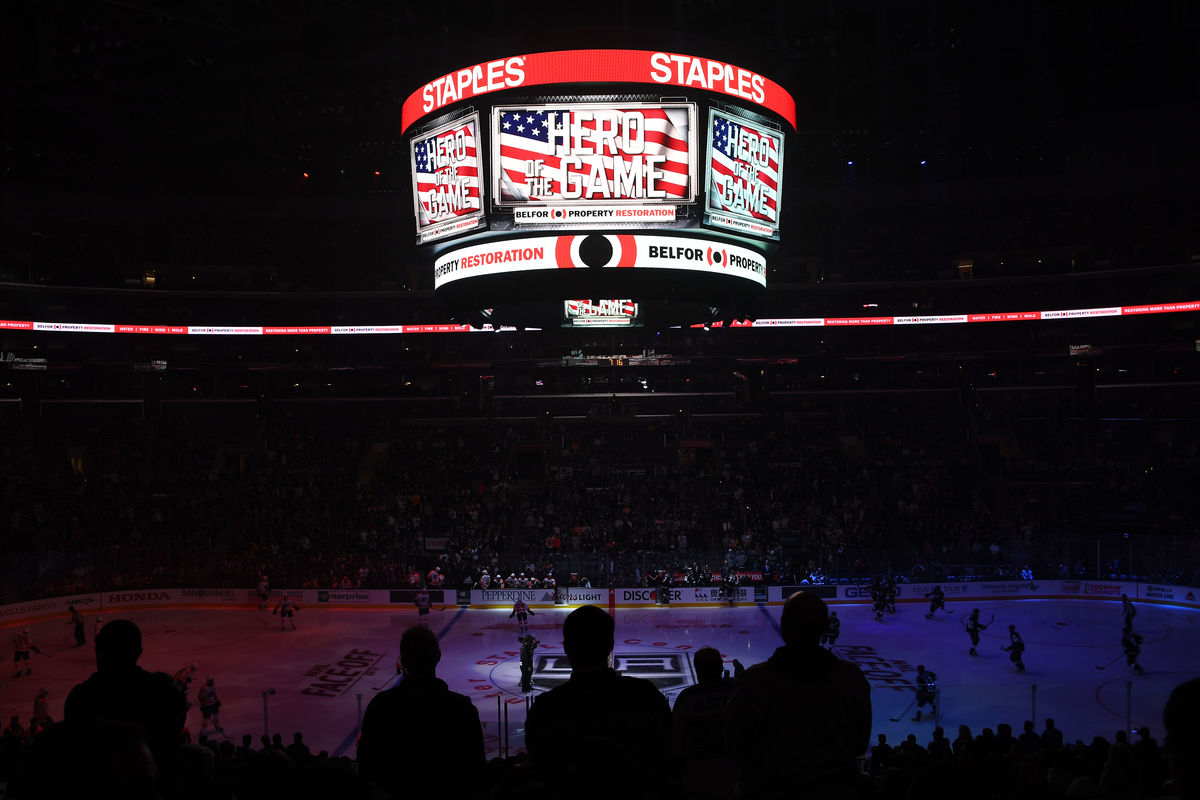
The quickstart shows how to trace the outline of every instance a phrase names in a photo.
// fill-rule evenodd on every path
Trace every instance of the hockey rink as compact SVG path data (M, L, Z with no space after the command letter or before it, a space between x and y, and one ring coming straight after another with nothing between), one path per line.
M860 664L873 686L874 733L886 733L893 744L912 731L924 745L936 724L928 717L914 723L912 680L920 663L937 672L941 698L937 721L952 740L963 723L974 732L1008 721L1019 734L1023 720L1053 718L1068 740L1111 737L1131 719L1133 728L1145 725L1161 740L1161 712L1171 688L1200 674L1200 612L1174 606L1139 604L1134 629L1144 637L1141 677L1126 666L1119 642L1122 622L1120 601L1009 600L947 603L947 610L927 621L925 605L904 604L881 624L874 621L867 605L833 605L843 622L837 654ZM312 750L352 756L361 713L377 691L392 684L401 631L417 622L416 611L303 608L296 613L297 630L280 631L280 620L267 610L164 609L127 612L144 630L143 668L173 673L194 662L199 670L188 694L191 701L206 676L212 675L222 703L221 720L226 735L237 741L245 734L281 733L286 744L298 730ZM624 672L652 679L670 698L694 680L689 653L708 644L748 666L768 658L779 643L779 605L735 607L617 609L616 663ZM429 618L444 650L439 674L453 689L474 698L484 724L489 757L521 750L527 700L519 693L518 630L507 609L465 609L435 607ZM48 688L50 716L60 719L67 692L94 671L93 618L88 616L88 645L76 648L66 619L4 627L8 639L27 626L45 655L33 654L32 676L13 677L11 651L6 652L0 675L0 702L5 724L16 714L27 724L39 689ZM561 649L560 625L569 608L547 608L530 618L530 630L541 642L535 666L535 694L570 676ZM968 655L969 639L961 624L974 606L989 625L975 658ZM1025 673L1017 674L1002 646L1008 644L1008 624L1015 624L1026 642ZM201 714L193 705L187 723L194 737L201 732Z

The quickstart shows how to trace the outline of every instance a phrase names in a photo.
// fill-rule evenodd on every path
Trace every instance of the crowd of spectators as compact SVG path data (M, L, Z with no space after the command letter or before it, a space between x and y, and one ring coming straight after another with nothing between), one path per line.
M892 396L812 403L808 412L765 417L727 416L419 421L375 411L348 413L316 404L261 416L240 409L167 414L156 420L67 415L35 425L11 415L4 419L2 510L10 532L3 542L3 595L8 600L132 586L243 587L267 573L274 587L381 588L408 585L410 574L440 567L448 588L470 588L487 568L491 576L519 573L603 585L638 585L669 577L737 571L788 584L809 580L858 580L887 571L909 580L1015 576L1027 567L1038 577L1138 575L1159 582L1194 584L1198 576L1185 572L1198 538L1195 494L1198 462L1186 420L1049 425L1002 400L967 413L954 395Z
M813 595L796 594L786 603L781 623L784 643L768 661L730 676L716 650L703 648L701 683L678 698L673 712L651 681L620 676L606 664L613 643L611 618L599 607L583 606L565 619L564 646L573 671L569 682L541 696L531 709L526 728L528 751L484 761L478 714L466 698L449 691L434 673L442 654L432 631L416 625L402 637L403 684L376 697L366 711L357 760L311 752L299 730L285 746L281 733L240 740L162 734L182 726L186 704L182 688L166 673L149 673L135 665L141 650L141 630L127 619L110 622L97 639L97 673L72 691L62 721L35 718L27 729L14 717L0 736L0 780L14 798L106 797L214 800L329 797L397 800L412 791L456 797L606 797L616 788L635 797L773 797L786 786L808 787L823 796L862 800L944 796L988 800L1047 800L1082 797L1128 800L1195 797L1196 716L1200 680L1178 685L1163 710L1168 746L1163 749L1145 726L1131 742L1125 730L1084 743L1045 719L1042 732L1028 719L1018 735L1007 721L974 733L962 724L953 740L937 725L927 739L913 731L893 746L882 732L866 753L871 721L869 686L856 665L840 660L816 642L827 621L825 604ZM812 713L817 705L845 713ZM457 722L441 719L453 706Z

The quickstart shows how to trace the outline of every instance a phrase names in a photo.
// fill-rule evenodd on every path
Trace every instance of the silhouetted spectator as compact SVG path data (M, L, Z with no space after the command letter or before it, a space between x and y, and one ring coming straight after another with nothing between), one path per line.
M311 757L311 752L307 745L303 742L303 736L302 732L295 732L293 735L293 742L285 748L286 751L293 760L299 766L304 765Z
M80 800L84 798L99 800L159 800L162 795L156 791L156 762L143 735L144 726L109 718L72 716L67 720L48 729L36 738L17 779L10 785L8 797L18 800Z
M569 680L538 697L528 714L525 743L533 763L549 783L551 797L568 795L579 798L610 797L616 792L640 797L659 798L668 790L671 717L669 703L650 680L620 675L608 662L614 646L614 621L608 613L596 606L582 606L567 615L562 631L565 655L573 671Z
M1050 718L1046 718L1044 731L1041 735L1041 744L1045 752L1052 754L1063 747L1063 736L1060 730L1056 728L1054 719Z
M1175 792L1181 800L1200 800L1200 679L1192 679L1174 687L1164 708L1163 717L1166 734L1164 742L1170 763Z
M672 713L672 729L675 752L680 761L682 789L688 798L719 798L726 800L732 795L737 776L736 765L730 757L725 738L725 706L733 690L733 682L723 676L723 662L719 651L711 647L702 647L692 656L698 683L682 690L676 698Z
M181 735L188 703L174 678L165 672L148 672L136 664L142 653L142 636L138 625L128 620L112 620L103 627L95 639L97 671L84 682L75 686L69 694L64 705L64 719L94 718L131 723L140 726L157 766L159 792L169 799L178 795L176 779Z
M1041 739L1034 729L1034 721L1026 720L1023 724L1023 732L1018 738L1019 747L1022 753L1027 753L1038 752L1041 748Z
M436 676L436 668L442 656L436 634L422 625L405 630L400 643L400 657L403 679L397 686L379 693L369 703L363 718L357 753L360 775L366 782L375 782L398 798L413 796L464 796L478 792L485 761L482 731L477 710L469 698L449 690L447 684Z
M827 624L828 612L825 602L812 593L796 592L786 601L779 622L784 643L767 661L750 667L738 681L726 710L729 745L740 766L738 796L744 798L791 796L796 785L803 785L810 794L826 798L857 797L859 781L855 760L867 750L871 725L870 686L858 667L819 647L819 639Z
M877 735L877 743L871 750L871 773L878 776L889 766L893 756L893 748L887 742L886 734L881 733Z

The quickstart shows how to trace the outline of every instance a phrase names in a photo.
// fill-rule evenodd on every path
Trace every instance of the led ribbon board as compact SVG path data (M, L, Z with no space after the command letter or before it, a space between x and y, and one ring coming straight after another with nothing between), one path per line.
M483 224L484 212L478 148L479 117L474 114L436 128L412 140L411 147L411 169L414 180L414 202L419 243L425 243L473 229Z
M658 51L598 49L562 51L519 55L473 65L442 76L426 84L407 98L402 109L402 128L405 132L420 118L461 102L493 92L553 84L635 84L669 86L706 91L730 97L740 104L752 103L782 118L794 129L796 122L795 103L790 94L777 83L756 72L713 59Z
M614 269L663 270L700 273L743 279L765 287L766 260L763 255L753 250L714 239L636 234L582 234L578 235L527 236L457 248L437 258L434 267L435 291L460 280L476 277L569 269Z
M617 103L613 104L581 103L577 104L504 106L493 108L493 196L498 205L553 204L558 207L599 203L674 203L695 201L695 105L686 103L670 104ZM548 222L573 221L555 207Z
M782 172L783 133L761 124L714 108L710 114L707 161L709 172L705 209L705 221L710 225L774 239L779 239L779 209Z

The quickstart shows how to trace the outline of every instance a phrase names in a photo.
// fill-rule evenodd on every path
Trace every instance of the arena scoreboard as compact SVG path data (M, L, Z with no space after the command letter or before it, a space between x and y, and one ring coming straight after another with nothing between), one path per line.
M765 288L768 262L779 240L786 131L795 127L795 105L787 91L760 73L710 58L642 50L575 50L510 56L467 67L434 79L414 92L403 104L402 122L409 145L417 244L431 257L435 291L455 309L487 308L495 320L573 326L638 325L648 317L681 322L689 315L735 317L751 307L754 294Z

